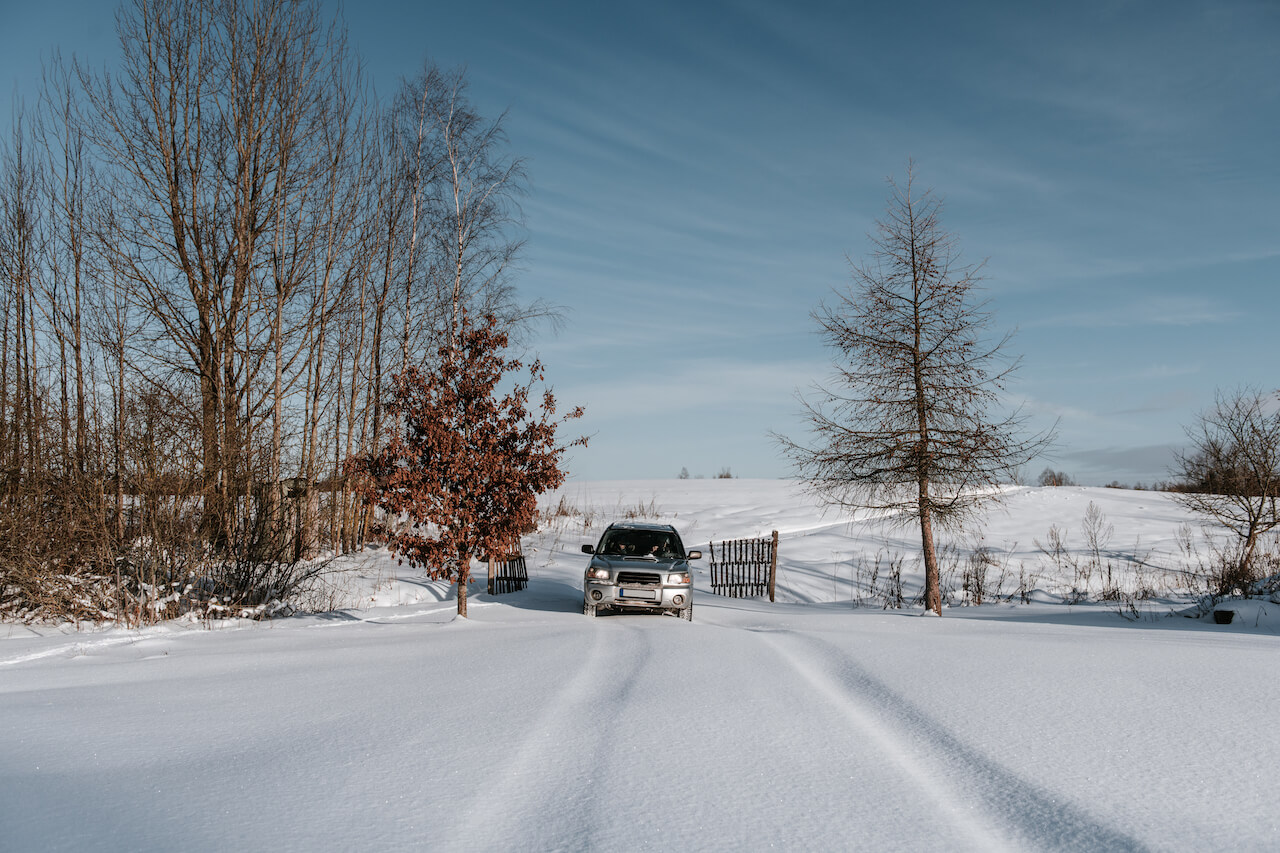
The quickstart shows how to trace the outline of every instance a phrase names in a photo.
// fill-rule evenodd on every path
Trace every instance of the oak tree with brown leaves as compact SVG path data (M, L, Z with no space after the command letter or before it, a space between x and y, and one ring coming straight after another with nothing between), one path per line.
M835 385L817 386L818 400L802 400L815 442L807 446L779 437L799 476L826 504L873 511L892 522L919 525L925 574L925 606L941 615L941 593L933 527L951 527L970 517L978 506L999 496L996 485L1013 481L1020 467L1052 441L1052 431L1024 438L1021 414L998 412L1001 393L1018 362L1003 354L1010 335L987 337L991 316L976 295L980 266L961 264L955 239L940 227L941 201L929 192L918 193L910 166L904 186L893 182L887 214L879 222L871 259L853 266L853 286L814 314L824 338L837 354Z
M537 495L562 484L566 476L559 463L567 448L587 444L584 437L559 445L556 438L557 426L584 414L580 406L557 419L553 391L544 388L539 403L529 402L535 385L543 382L543 365L536 359L527 369L527 380L514 383L499 397L504 377L523 368L521 361L504 357L509 338L491 313L476 324L463 312L453 344L439 348L439 366L430 373L411 366L395 377L387 411L393 424L384 448L375 455L351 458L347 469L362 478L362 492L386 514L380 528L398 558L456 585L458 616L467 616L467 587L472 559L501 550L534 522Z

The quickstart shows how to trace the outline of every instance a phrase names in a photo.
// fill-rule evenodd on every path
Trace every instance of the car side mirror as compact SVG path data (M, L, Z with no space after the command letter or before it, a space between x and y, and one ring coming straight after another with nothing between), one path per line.
M594 546L587 544L581 546L582 552L586 554L594 554L595 550Z
M702 552L699 550L692 550L694 551L689 551L686 558L690 560L696 560L702 558Z

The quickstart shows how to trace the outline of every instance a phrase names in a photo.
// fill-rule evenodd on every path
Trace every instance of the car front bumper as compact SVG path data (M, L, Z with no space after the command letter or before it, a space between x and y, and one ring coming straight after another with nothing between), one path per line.
M692 585L661 585L619 584L605 581L587 580L584 584L584 603L601 608L621 608L679 610L689 606L692 600Z

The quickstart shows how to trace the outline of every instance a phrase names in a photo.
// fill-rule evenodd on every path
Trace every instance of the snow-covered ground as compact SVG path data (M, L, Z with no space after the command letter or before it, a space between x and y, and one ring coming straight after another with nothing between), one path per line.
M972 547L986 546L1014 601L950 607L939 620L914 607L885 611L861 586L875 561L900 562L907 599L919 588L913 535L826 516L788 482L699 480L570 484L542 504L565 509L525 543L532 580L525 592L491 598L473 587L470 620L456 620L449 591L372 551L349 565L365 579L350 588L360 605L332 613L256 623L79 632L0 625L0 850L422 849L426 850L877 849L1275 850L1280 842L1280 744L1274 730L1280 705L1280 604L1252 601L1229 626L1168 614L1183 607L1179 527L1190 519L1163 494L1095 489L1023 489L957 542L955 583ZM614 517L654 514L679 526L687 546L780 531L779 602L714 597L702 565L693 623L646 614L585 618L580 611L581 547ZM1102 580L1060 567L1088 561L1082 521L1091 502L1114 529L1101 561L1130 603L1063 604L1075 586L1101 590ZM1040 552L1052 524L1067 532L1061 566ZM1132 598L1143 587L1161 597Z

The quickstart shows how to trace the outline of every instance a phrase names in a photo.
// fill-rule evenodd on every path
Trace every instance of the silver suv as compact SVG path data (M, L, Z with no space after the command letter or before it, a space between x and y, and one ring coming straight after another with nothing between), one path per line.
M597 546L583 545L582 551L593 556L585 572L583 588L585 614L591 616L612 609L656 610L673 613L687 620L692 621L692 576L688 561L701 558L701 551L686 552L677 532L671 525L642 522L616 522L605 530Z

